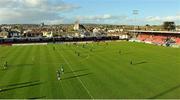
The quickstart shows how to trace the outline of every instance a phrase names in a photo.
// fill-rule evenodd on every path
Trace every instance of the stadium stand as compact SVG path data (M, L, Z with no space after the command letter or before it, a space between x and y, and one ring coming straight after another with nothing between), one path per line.
M131 35L132 34L136 34L136 38L138 41L151 43L153 44L164 45L168 46L172 45L176 45L180 46L180 32L175 32L159 31L142 31L138 30L136 31L132 30L134 31L129 31Z
M176 37L176 42L179 46L180 44L180 38Z

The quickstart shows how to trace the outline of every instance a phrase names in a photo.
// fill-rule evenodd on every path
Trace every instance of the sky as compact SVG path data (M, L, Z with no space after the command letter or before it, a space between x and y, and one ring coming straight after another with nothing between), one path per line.
M43 22L46 24L66 24L73 23L78 20L81 23L103 24L132 25L136 24L137 25L144 25L148 24L153 25L160 25L165 21L173 21L178 25L180 25L180 0L0 0L0 24L38 24ZM135 10L139 13L137 14L133 14L134 9Z

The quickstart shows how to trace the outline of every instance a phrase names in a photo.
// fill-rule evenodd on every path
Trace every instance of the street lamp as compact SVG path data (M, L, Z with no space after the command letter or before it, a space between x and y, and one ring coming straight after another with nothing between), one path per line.
M133 10L134 20L134 38L136 34L135 27L136 29L136 23L135 25L136 21L136 17L139 13L139 10Z

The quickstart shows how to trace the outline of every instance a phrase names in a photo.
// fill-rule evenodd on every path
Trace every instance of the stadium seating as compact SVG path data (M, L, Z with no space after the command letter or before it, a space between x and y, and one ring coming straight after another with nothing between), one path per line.
M176 44L180 45L180 37L179 37L177 38L176 39Z
M139 40L145 42L151 42L157 44L165 44L166 43L168 38L169 38L174 41L175 44L180 45L180 37L170 36L164 35L160 35L146 34L139 34L137 38Z
M164 44L166 41L167 37L166 36L156 35L143 34L139 34L141 35L138 35L138 40L149 42L155 43L158 44Z

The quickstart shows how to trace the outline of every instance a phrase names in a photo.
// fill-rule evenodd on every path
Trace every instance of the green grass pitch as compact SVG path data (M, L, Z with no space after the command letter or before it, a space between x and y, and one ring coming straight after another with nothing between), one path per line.
M59 44L54 44L34 46L20 46L4 47L0 47L0 62L1 66L0 75L0 98L4 98L41 99L57 99L82 99L80 98L88 99L94 99L109 98L113 99L120 98L180 98L180 49L175 48L171 48L156 46L140 43L118 42L111 42L107 44L105 43L92 43L88 44L83 48L82 43L77 46L73 45ZM62 76L62 80L58 81L56 76L56 72L63 63L65 72ZM8 63L8 69L4 70L2 66L5 61L9 62ZM79 56L74 52L79 52L81 56ZM52 48L55 47L55 50Z

